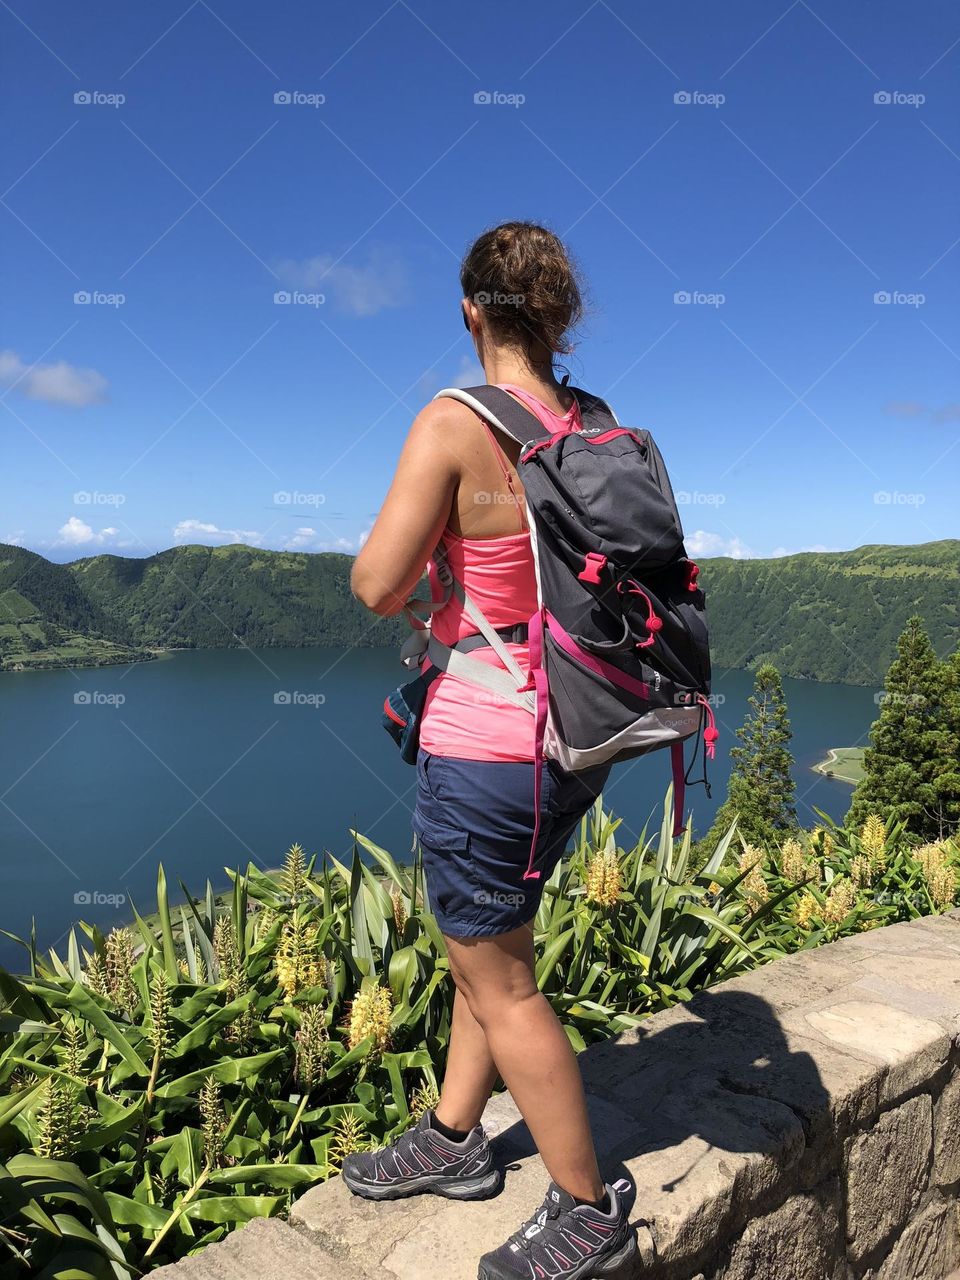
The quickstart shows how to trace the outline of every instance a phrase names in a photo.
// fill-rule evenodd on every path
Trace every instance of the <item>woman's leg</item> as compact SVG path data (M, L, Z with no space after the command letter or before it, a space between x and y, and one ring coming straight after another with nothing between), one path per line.
M484 1031L474 1017L462 992L458 989L454 999L451 1034L446 1067L440 1098L435 1113L441 1123L455 1130L468 1131L480 1122L480 1117L494 1086L498 1072L489 1049Z
M552 1007L536 986L532 929L527 924L502 935L469 939L446 938L452 973L476 1023L484 1032L490 1055L525 1120L550 1176L559 1186L580 1200L598 1201L604 1196L604 1185L600 1177L586 1109L582 1080L573 1050Z

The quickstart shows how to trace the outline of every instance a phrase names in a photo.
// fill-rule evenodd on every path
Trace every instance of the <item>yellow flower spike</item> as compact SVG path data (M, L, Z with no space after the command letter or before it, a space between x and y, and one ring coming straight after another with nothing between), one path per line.
M839 877L833 881L822 910L823 917L828 923L840 924L847 917L854 906L857 898L856 889L852 881L844 877Z
M765 856L763 851L745 842L739 861L739 871L746 874L739 887L744 897L759 906L769 898L769 890L762 873L762 867Z
M806 929L812 928L814 917L818 916L821 910L819 901L813 893L806 891L797 900L794 912L794 917L799 927Z
M882 865L885 859L885 850L886 834L884 821L877 814L870 814L862 826L860 834L860 840L862 851L874 866Z
M407 914L405 902L401 890L397 887L391 892L391 898L394 922L397 933L402 939L404 933L407 921Z
M373 1036L373 1052L378 1053L387 1050L390 1042L390 1020L393 1009L392 993L388 987L370 984L362 987L353 1001L350 1012L348 1028L348 1044L350 1049L354 1049L368 1037Z
M327 1158L329 1171L333 1172L339 1169L347 1155L368 1149L369 1142L363 1122L352 1112L344 1112L336 1123L329 1148Z
M418 1087L412 1095L409 1106L411 1116L414 1121L418 1121L426 1111L435 1108L439 1101L439 1092L433 1084L425 1084Z
M862 888L869 886L873 879L873 867L869 859L861 854L853 858L851 864L851 878L855 886Z
M308 926L299 912L295 911L284 923L277 946L275 965L278 981L285 994L285 1002L289 1004L300 991L324 983L324 963L318 940L319 926Z
M945 841L925 844L914 850L913 856L921 868L935 906L941 911L952 907L957 894L957 872L951 864L949 844Z
M623 887L623 875L620 859L615 848L610 846L597 853L587 863L585 879L586 890L585 895L587 901L607 909L613 907L620 898Z
M782 872L785 878L795 882L806 878L807 860L803 847L797 839L789 838L784 844L781 851L781 862Z

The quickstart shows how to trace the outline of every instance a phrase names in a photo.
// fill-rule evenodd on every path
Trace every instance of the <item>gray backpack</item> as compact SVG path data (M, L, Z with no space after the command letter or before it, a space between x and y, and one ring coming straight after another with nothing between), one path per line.
M522 445L519 463L537 575L539 607L528 623L529 670L523 672L496 631L452 577L439 548L433 559L447 595L455 591L478 631L453 649L422 633L407 650L408 666L424 646L433 665L527 707L535 718L535 760L551 759L572 772L636 757L660 748L671 747L674 787L675 835L683 830L685 740L702 733L704 763L714 755L718 733L709 701L711 669L704 594L697 584L698 568L686 555L680 518L663 460L648 431L623 428L605 401L572 387L581 410L582 429L553 434L527 409L501 388L488 385L466 389L448 388L437 393L469 405L494 429ZM490 644L505 667L498 669L468 656L475 644ZM538 829L540 767L535 772L534 806ZM540 876L534 868L535 832L526 877Z

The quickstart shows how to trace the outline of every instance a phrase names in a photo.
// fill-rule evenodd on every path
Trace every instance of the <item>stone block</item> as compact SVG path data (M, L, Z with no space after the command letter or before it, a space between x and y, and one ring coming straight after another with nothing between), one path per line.
M353 1264L334 1257L289 1225L275 1219L256 1219L229 1235L223 1242L208 1245L199 1255L157 1269L150 1274L160 1280L290 1280L291 1275L300 1280L372 1280L371 1275Z
M933 1116L934 1164L931 1180L938 1186L945 1187L960 1182L960 1072L950 1079L934 1105Z
M832 1179L811 1192L791 1196L779 1208L751 1222L731 1248L728 1264L716 1273L716 1280L771 1280L775 1277L792 1280L840 1280L847 1275L840 1221L840 1194L837 1179Z
M860 1263L879 1247L897 1237L916 1209L927 1185L932 1148L932 1107L930 1095L922 1094L881 1115L871 1129L850 1139L847 1145L846 1172L848 1255Z
M347 1260L360 1258L378 1260L394 1240L408 1232L421 1220L439 1211L444 1202L431 1194L390 1201L373 1201L354 1196L338 1176L311 1189L295 1202L290 1213L290 1224L309 1233L314 1240L336 1257Z
M879 1105L883 1107L929 1083L946 1064L952 1048L952 1037L936 1020L919 1016L878 998L873 1000L851 1000L819 1008L810 1008L787 1017L786 1022L842 1050L854 1053L862 1060L876 1062L879 1078Z
M643 1146L625 1161L626 1174L638 1189L632 1220L649 1228L655 1253L648 1260L675 1273L678 1266L701 1267L762 1205L781 1199L804 1149L803 1126L791 1109L765 1098L728 1092L707 1075L689 1078L684 1088L664 1097L651 1112Z
M937 1280L960 1263L960 1234L956 1201L935 1200L926 1206L906 1228L877 1271L867 1273L863 1280ZM957 1280L960 1272L955 1272L950 1280Z
M960 965L949 971L930 957L883 955L878 954L871 965L848 990L849 998L877 1001L936 1022L955 1045L960 1035Z

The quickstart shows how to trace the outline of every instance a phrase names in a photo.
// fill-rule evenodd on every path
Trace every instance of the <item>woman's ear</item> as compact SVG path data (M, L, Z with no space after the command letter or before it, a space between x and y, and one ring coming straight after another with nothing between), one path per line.
M467 328L475 338L479 331L481 314L479 306L471 299L466 297L462 299L462 310L464 318L464 322Z
M483 343L482 314L480 306L471 299L465 297L462 301L462 311L465 324L473 341L479 360L483 364Z

